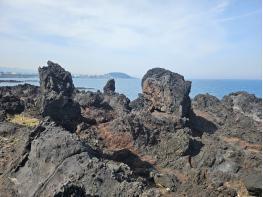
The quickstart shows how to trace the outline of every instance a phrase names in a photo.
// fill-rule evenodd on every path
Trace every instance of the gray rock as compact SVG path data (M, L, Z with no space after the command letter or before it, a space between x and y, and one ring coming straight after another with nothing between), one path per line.
M103 89L104 91L104 93L109 94L111 94L115 92L115 80L113 79L109 79Z
M0 122L4 121L6 118L6 114L5 110L0 110Z
M99 108L103 107L103 94L99 92L92 92L89 91L85 92L81 92L76 94L74 98L74 100L80 104L82 108L91 107L95 107Z
M185 129L180 129L182 130L178 130L174 135L174 133L169 135L167 133L167 136L161 139L159 151L160 157L165 156L163 157L170 158L176 158L176 156L184 156L190 153L191 149L191 141L192 141L191 137L189 133L190 132Z
M23 158L16 168L8 176L8 180L14 184L9 184L7 180L5 183L6 187L13 191L17 191L14 196L64 196L68 195L97 196L139 196L143 191L145 186L142 182L132 177L132 172L128 166L124 164L95 157L100 156L87 145L80 141L76 135L69 132L60 127L55 126L54 122L43 122L41 126L32 132L30 139L26 145L24 155L20 156Z
M71 75L69 72L64 70L59 64L48 61L47 64L49 66L45 67L39 68L40 88L42 94L46 93L50 93L52 91L56 92L58 94L62 94L60 95L71 97L72 94L74 90L74 86Z
M224 97L222 101L223 103L234 111L236 111L254 119L256 121L261 121L262 117L262 99L256 97L255 95L247 93L248 92L234 92L236 93L232 93Z
M74 102L72 94L74 90L74 86L72 80L71 74L63 69L61 66L50 61L48 61L48 67L39 68L40 85L41 95L41 106L40 110L43 116L50 116L53 120L57 122L67 129L70 130L74 130L76 126L76 123L80 117L81 112L80 107L78 103Z
M147 100L151 101L151 105L153 109L163 112L172 113L180 117L188 117L190 111L191 103L189 96L189 94L191 87L191 81L185 81L183 76L161 68L155 68L148 71L144 76L142 80L142 87L144 96Z
M39 87L33 85L27 84L20 84L16 86L6 86L0 87L0 95L5 96L10 96L14 97L19 98L20 102L20 104L24 105L24 109L23 111L28 113L28 112L34 116L38 116L39 114L39 106L38 99L40 95L39 94ZM15 110L14 106L13 109L14 110ZM21 111L23 110L18 110Z
M252 172L248 174L247 174L243 177L244 181L246 187L249 192L250 195L255 196L261 196L262 194L262 172L260 171L256 171Z
M153 178L156 185L158 185L164 187L169 191L173 191L174 192L176 191L179 184L179 182L176 176L172 174L157 174L159 173L155 174Z
M17 97L12 95L3 95L5 96L0 95L0 110L4 110L6 113L11 114L18 114L24 111L25 107L23 102Z

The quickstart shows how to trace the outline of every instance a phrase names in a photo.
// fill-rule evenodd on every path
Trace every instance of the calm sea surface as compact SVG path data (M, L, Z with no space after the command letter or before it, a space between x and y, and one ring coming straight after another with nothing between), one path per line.
M212 95L219 97L217 98L222 98L223 96L232 92L241 91L246 91L250 93L254 94L258 97L262 97L262 85L261 80L207 80L197 79L192 81L192 86L190 96L192 98L198 94L203 93L208 93ZM116 83L116 91L124 94L132 100L136 98L141 91L141 79L115 79ZM108 79L102 79L80 78L73 78L74 83L75 87L89 88L90 91L102 90ZM39 85L38 78L1 78L2 80L6 80L10 79L14 80L25 81L30 84ZM19 83L0 83L0 87L1 86L11 85L10 86L16 85Z

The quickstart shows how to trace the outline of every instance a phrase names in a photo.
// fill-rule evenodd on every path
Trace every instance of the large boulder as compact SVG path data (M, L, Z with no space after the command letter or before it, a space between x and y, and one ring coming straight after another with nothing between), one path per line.
M103 89L104 91L104 93L106 93L110 94L115 92L115 80L114 79L110 79L110 81L109 79Z
M189 95L191 87L191 81L185 81L183 76L165 69L161 68L153 68L147 72L144 76L142 80L142 84L143 94L146 100L150 100L152 110L155 110L168 113L172 113L179 117L188 117L191 105Z
M44 117L49 116L54 120L59 123L67 129L71 130L75 130L75 123L80 117L81 112L80 107L78 103L74 102L73 97L74 86L71 75L68 71L66 71L59 65L50 61L47 61L48 66L46 67L39 68L40 85L41 95L41 102L40 109L41 113Z
M74 90L74 85L72 79L72 77L70 73L64 69L58 64L48 61L47 64L49 66L45 67L39 68L39 73L40 83L41 93L48 93L52 91L53 91L64 96L71 96Z

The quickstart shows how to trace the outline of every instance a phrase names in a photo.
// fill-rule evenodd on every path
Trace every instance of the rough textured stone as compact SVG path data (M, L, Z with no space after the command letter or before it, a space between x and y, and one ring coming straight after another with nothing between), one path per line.
M191 87L191 81L185 81L183 76L161 68L155 68L148 71L144 76L142 80L142 87L144 96L147 100L151 101L152 108L162 112L173 113L180 117L188 117L190 108L191 106L190 101L189 94Z
M245 176L244 177L244 181L245 185L248 190L250 194L250 195L255 196L261 196L262 194L262 172L260 171L255 171L250 173Z
M6 118L6 114L5 110L0 110L0 122L5 120Z
M5 96L0 95L0 110L5 110L6 113L13 114L18 114L24 111L25 107L23 102L17 97L12 95L3 95Z
M10 190L14 191L14 196L63 196L68 195L101 196L137 196L142 193L144 186L142 182L132 177L132 172L128 166L124 164L117 164L116 162L105 160L102 158L96 158L100 155L94 151L86 144L80 141L75 134L70 133L60 127L55 126L55 123L45 121L42 125L32 132L26 146L21 162L17 164L15 170L8 174L9 179L4 183ZM14 184L9 184L10 180Z
M81 110L80 112L80 107L78 103L74 102L73 97L74 86L72 80L71 74L63 69L61 66L50 61L47 62L48 66L46 67L39 68L40 85L41 95L41 106L40 110L43 116L49 116L56 121L66 128L70 130L74 130L76 125L76 121L80 118Z
M192 101L191 110L189 98L190 83L184 80L182 76L163 69L153 69L146 74L142 82L144 90L132 103L125 95L115 93L111 87L109 92L88 92L74 90L70 74L56 64L49 62L49 66L42 71L41 94L39 87L27 85L11 87L0 87L1 98L5 97L18 99L25 105L24 116L33 109L37 111L38 103L43 108L43 104L50 117L38 117L42 122L35 129L10 122L9 118L5 119L6 109L0 109L0 158L0 196L103 196L193 196L207 197L228 196L260 196L262 191L261 182L262 155L261 134L262 121L261 106L261 99L245 92L232 93L220 99L208 94L197 95ZM78 119L75 110L80 103L82 116L77 122L77 129L75 133L71 133L65 127L65 122L71 124ZM14 106L14 100L10 99L0 104L2 106ZM40 103L35 102L39 95L45 102ZM65 79L61 83L59 79Z
M45 67L39 68L40 88L42 94L47 93L51 93L49 92L54 91L58 94L62 94L60 95L71 97L72 94L74 90L74 87L71 75L69 72L64 70L59 64L48 61L47 64L49 66Z
M175 175L163 174L155 174L153 178L154 178L154 183L158 185L166 188L166 190L175 192L179 184L179 182L176 176Z
M111 94L115 92L115 80L113 79L109 79L103 89L104 91L104 93Z

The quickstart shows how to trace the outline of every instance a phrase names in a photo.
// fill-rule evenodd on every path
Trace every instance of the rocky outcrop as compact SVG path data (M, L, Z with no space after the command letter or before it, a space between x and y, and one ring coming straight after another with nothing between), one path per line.
M255 120L256 121L261 121L262 117L262 100L256 97L255 95L247 93L248 92L235 92L237 93L232 93L224 97L222 101L227 108L235 112L240 113Z
M0 95L0 110L3 111L4 111L9 114L18 114L22 112L23 112L25 107L23 102L17 97L12 95L3 95L5 96Z
M261 139L259 131L261 127L261 107L262 101L254 96L245 92L238 92L227 95L221 100L215 97L208 94L204 95L198 95L194 98L192 103L194 115L192 116L191 121L192 128L201 132L207 132L212 133L216 131L223 131L224 134L234 137L238 137L249 142L257 143L261 143ZM251 132L246 132L249 130Z
M4 184L12 192L14 196L55 196L76 195L78 194L86 196L118 196L125 193L125 196L137 196L141 194L145 185L138 178L132 178L132 172L128 166L124 164L119 164L112 161L103 159L87 145L80 141L75 134L70 133L61 127L57 127L55 123L46 121L33 131L25 146L24 152L21 162L16 165L10 173L6 175L8 177Z
M142 80L142 89L145 99L151 102L151 106L152 110L156 110L161 112L172 113L179 117L188 117L191 105L189 95L191 87L191 81L185 81L183 76L161 68L155 68L148 71L144 76Z
M104 93L110 94L115 92L115 80L114 79L110 79L110 81L109 79L103 89L104 91Z
M130 101L125 95L121 94L115 92L115 81L113 80L109 80L105 86L104 89L104 93L99 92L101 91L93 92L88 91L86 92L79 92L75 95L74 100L79 103L82 109L82 115L87 118L91 119L95 119L97 123L103 123L108 122L118 117L125 115L130 112L130 107L129 105Z
M261 180L262 157L261 134L262 117L261 110L261 99L245 92L232 93L220 99L208 94L197 95L191 102L189 98L191 83L184 80L183 76L164 69L156 68L147 72L142 81L143 92L132 103L125 95L115 92L115 84L114 80L109 81L102 92L79 91L74 89L71 75L57 64L48 61L48 67L39 68L41 87L26 85L11 87L0 87L0 193L4 196L157 196L205 196L209 197L226 196L260 196L262 191ZM12 123L9 113L19 113L23 111L22 117L29 114L35 116L41 112L43 116L39 118L41 122L36 128ZM24 110L17 110L17 103L24 104ZM41 98L39 103L37 97Z
M23 111L27 111L27 113L29 113L34 116L38 116L39 114L39 105L38 101L39 93L39 87L33 85L27 84L20 84L16 86L6 86L0 87L0 95L2 95L2 97L11 97L16 98L17 101L16 104L21 109L16 112L16 113L20 113ZM22 111L22 104L24 109ZM16 109L14 108L10 107L13 109Z
M72 78L70 73L66 71L59 65L50 61L47 61L48 66L46 67L39 68L40 86L41 96L41 100L40 111L43 116L50 116L54 120L59 123L67 129L71 130L75 130L76 123L80 117L80 107L78 103L74 102L73 97L74 85L72 81Z

